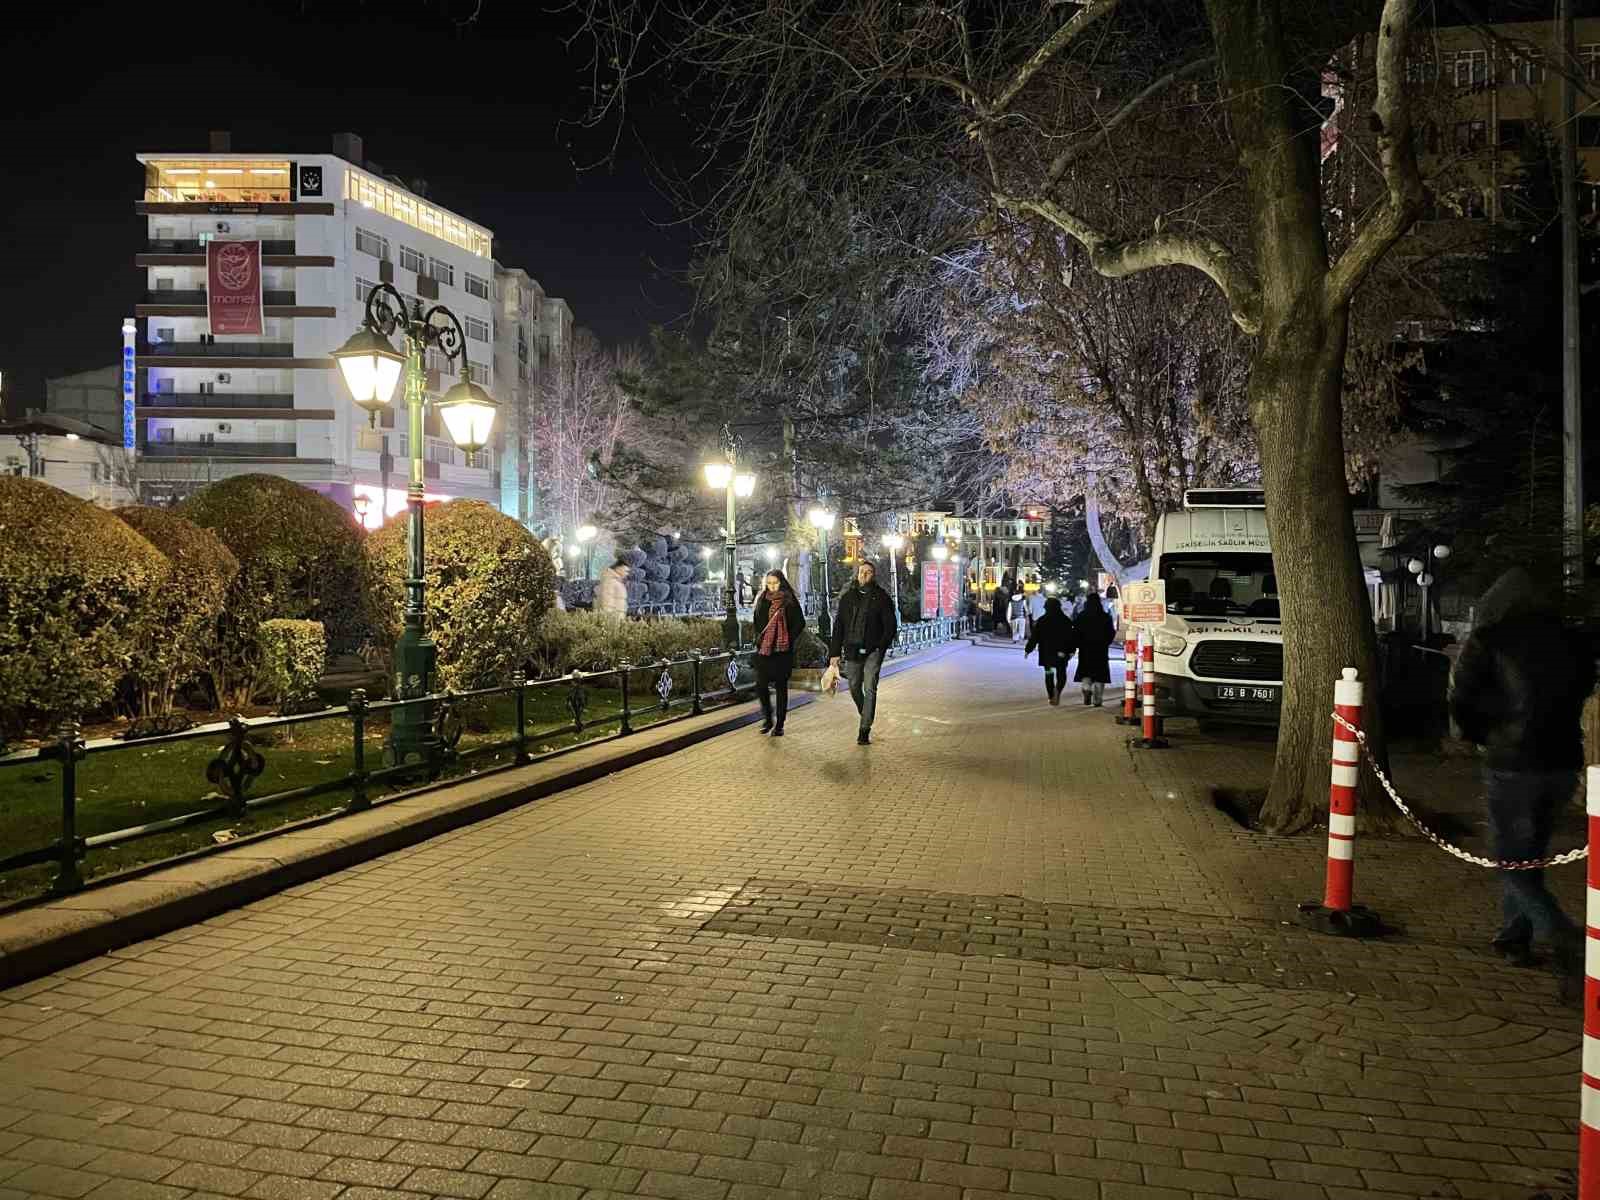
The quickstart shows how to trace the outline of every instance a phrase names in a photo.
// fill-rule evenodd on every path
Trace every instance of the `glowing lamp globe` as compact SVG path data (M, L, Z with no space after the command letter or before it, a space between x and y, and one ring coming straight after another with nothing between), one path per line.
M378 414L389 409L404 365L404 358L385 337L369 327L363 326L332 354L355 404L370 414L374 426Z
M489 443L492 433L498 404L477 384L464 380L450 388L437 405L438 413L454 445L465 453L476 453Z
M729 463L722 460L705 463L704 472L707 483L713 489L720 490L728 487L733 474L733 466Z
M734 479L734 486L735 494L739 499L748 498L753 494L756 478L754 474L737 474Z

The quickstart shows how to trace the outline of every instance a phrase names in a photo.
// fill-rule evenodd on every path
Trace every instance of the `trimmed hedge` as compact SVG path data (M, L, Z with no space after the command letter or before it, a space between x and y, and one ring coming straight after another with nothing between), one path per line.
M135 711L144 716L170 714L177 688L209 670L219 648L219 620L227 593L240 569L239 562L215 534L194 524L173 510L144 506L117 508L114 515L148 540L172 565L169 580L158 598L160 610L149 640L137 651L128 682Z
M528 656L536 629L552 607L556 576L549 556L541 543L518 522L481 501L456 500L428 508L425 535L428 627L438 652L438 686L458 690L504 685ZM392 522L368 536L367 547L382 602L376 611L381 636L391 646L401 631L404 607L404 581L408 574L405 522Z
M331 643L340 648L353 648L371 636L373 621L369 565L363 551L363 533L350 513L328 498L301 485L274 476L251 474L228 478L205 488L179 506L179 514L216 534L238 558L241 567L225 603L218 687L219 698L241 704L252 691L260 662L257 639L260 622L270 619L322 620Z
M13 735L45 728L69 716L84 716L105 706L153 633L161 608L159 594L170 582L173 566L150 541L111 513L34 479L5 476L0 477L0 730Z
M258 686L267 696L286 706L316 697L316 685L326 670L326 635L322 622L305 620L273 619L261 623L259 634L262 662Z
M610 621L589 612L551 612L540 625L530 646L527 661L530 678L546 678L576 670L597 670L611 667L623 660L639 664L683 656L693 650L714 651L720 647L720 622L702 618Z

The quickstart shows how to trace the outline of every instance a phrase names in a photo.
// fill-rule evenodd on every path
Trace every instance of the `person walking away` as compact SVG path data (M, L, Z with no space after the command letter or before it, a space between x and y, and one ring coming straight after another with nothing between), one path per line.
M1048 701L1053 706L1058 706L1065 689L1070 660L1077 641L1074 626L1063 610L1059 599L1052 596L1043 603L1041 615L1033 623L1024 651L1024 658L1037 647L1039 651L1039 664L1044 671Z
M995 637L1005 636L1009 639L1010 631L1007 617L1010 600L1009 576L996 583L992 596L992 631Z
M1025 603L1027 633L1030 638L1036 622L1043 615L1046 605L1046 597L1042 587L1027 595Z
M1540 591L1520 567L1504 573L1485 594L1479 606L1477 624L1453 667L1450 688L1450 711L1466 739L1485 748L1483 780L1495 858L1526 861L1545 856L1557 813L1575 794L1584 757L1581 711L1595 684L1594 652L1580 635L1563 627L1551 593ZM1503 870L1503 925L1491 944L1502 956L1519 965L1531 965L1535 937L1550 944L1563 1000L1570 1002L1582 995L1583 973L1583 930L1561 910L1539 870Z
M629 564L624 558L618 557L611 566L601 572L596 586L594 603L595 611L601 615L620 622L625 618L627 610L627 598L626 579L629 572Z
M868 745L875 716L878 684L884 657L895 641L897 626L893 605L887 592L876 582L874 563L863 561L858 565L855 582L841 595L830 638L830 660L846 678L860 718L857 745Z
M1081 611L1073 622L1078 650L1078 663L1076 681L1083 685L1084 706L1103 706L1104 687L1110 680L1108 653L1115 631L1109 615L1105 612L1098 594L1092 592L1086 597Z
M1028 596L1019 582L1012 597L1012 604L1010 620L1013 642L1022 641L1024 637L1028 620Z
M796 646L805 628L802 606L782 570L772 569L764 578L764 589L755 603L752 626L756 642L753 664L759 701L763 715L761 734L782 738L788 703L788 682L793 670Z

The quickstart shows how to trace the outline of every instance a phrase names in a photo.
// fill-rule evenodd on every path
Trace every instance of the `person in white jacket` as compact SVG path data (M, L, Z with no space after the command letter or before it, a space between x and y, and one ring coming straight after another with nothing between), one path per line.
M595 612L621 622L627 615L627 591L625 581L630 568L626 560L619 557L612 565L601 572L596 587L594 605Z

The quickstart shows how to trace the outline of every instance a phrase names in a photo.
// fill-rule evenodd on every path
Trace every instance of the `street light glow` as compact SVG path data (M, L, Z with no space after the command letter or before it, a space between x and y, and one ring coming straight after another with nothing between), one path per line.
M733 467L731 463L724 461L713 461L704 464L704 472L707 483L712 488L718 490L726 489L733 474Z
M581 526L576 532L576 538L580 543L586 543L593 540L597 536L598 530L593 524Z
M818 506L812 508L808 515L810 523L818 530L831 531L834 527L837 514L822 507Z
M934 559L941 562L945 561L949 556L949 549L946 545L942 544L935 544L931 549L931 553Z
M337 363L354 402L371 415L375 424L377 414L389 408L406 360L386 338L368 326L363 326L332 354Z
M741 473L734 477L734 485L735 495L742 499L752 496L757 477L753 474Z

